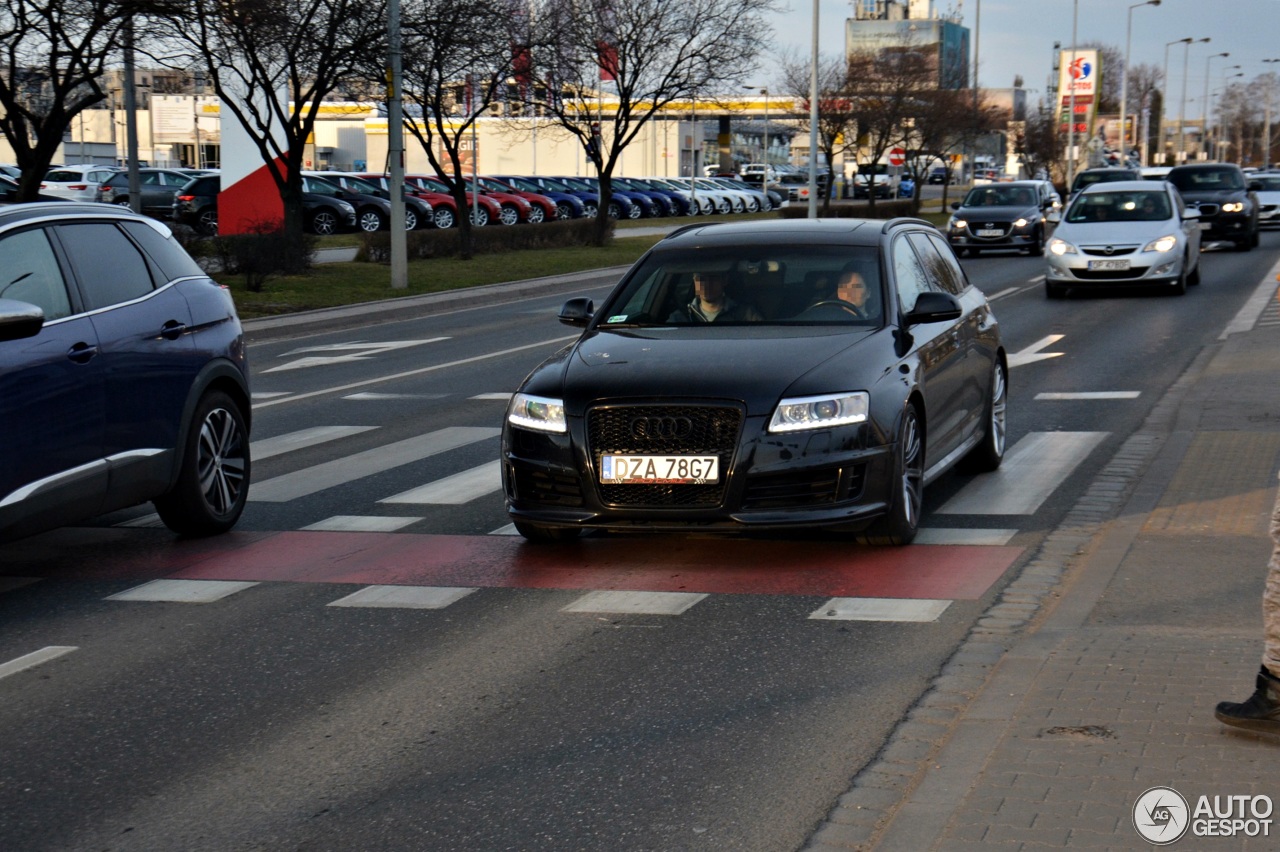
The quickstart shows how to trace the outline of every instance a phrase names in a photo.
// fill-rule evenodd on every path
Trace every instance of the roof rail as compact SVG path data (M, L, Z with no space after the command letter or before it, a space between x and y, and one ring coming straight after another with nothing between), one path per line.
M693 229L703 227L707 227L719 224L725 224L722 222L701 222L699 223L692 223L683 225L676 228L664 236L663 240L672 238ZM615 231L615 237L617 236Z
M932 228L937 228L933 223L923 219L912 217L896 217L886 221L882 229L881 233L887 233L890 228L897 225L908 224L916 224L925 225Z

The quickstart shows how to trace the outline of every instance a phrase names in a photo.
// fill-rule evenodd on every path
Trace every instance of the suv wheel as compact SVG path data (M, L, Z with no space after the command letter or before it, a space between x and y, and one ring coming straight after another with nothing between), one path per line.
M206 236L215 236L218 231L218 216L216 207L208 207L198 213L196 225L196 230Z
M153 501L157 512L167 527L180 535L205 536L224 532L233 526L242 512L247 498L250 470L249 442L244 416L239 405L228 395L220 391L210 391L198 403L183 449L179 476L172 490Z

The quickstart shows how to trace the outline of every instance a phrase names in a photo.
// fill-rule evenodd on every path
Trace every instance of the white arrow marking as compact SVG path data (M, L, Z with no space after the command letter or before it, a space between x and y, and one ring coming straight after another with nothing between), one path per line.
M297 349L284 353L279 357L286 357L311 352L340 352L345 354L325 356L310 356L297 359L277 367L262 371L267 373L364 360L382 353L451 339L445 336L423 340L403 341L391 341L379 343L355 342Z
M1062 356L1064 353L1058 352L1044 353L1039 351L1062 339L1064 335L1059 334L1047 336L1021 351L1008 355L1008 363L1010 368L1020 366L1038 361Z

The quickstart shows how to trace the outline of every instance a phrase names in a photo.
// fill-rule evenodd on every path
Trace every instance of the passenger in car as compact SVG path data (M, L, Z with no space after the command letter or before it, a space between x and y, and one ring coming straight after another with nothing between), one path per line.
M668 318L668 322L689 323L734 322L757 322L762 320L760 313L752 306L734 301L726 292L728 282L727 275L722 272L702 272L693 274L694 297L685 307L677 310Z

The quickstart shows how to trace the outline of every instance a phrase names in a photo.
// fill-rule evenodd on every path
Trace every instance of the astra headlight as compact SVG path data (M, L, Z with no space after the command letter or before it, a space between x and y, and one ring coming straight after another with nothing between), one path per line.
M1055 237L1049 244L1049 249L1052 254L1060 256L1066 254L1076 254L1077 250L1073 245Z
M1165 235L1147 244L1142 251L1147 252L1167 252L1173 249L1177 244L1177 238L1172 235Z
M868 416L869 396L865 391L844 394L785 399L779 403L768 426L768 433L779 433L828 428L865 422Z
M513 397L508 410L507 419L513 425L537 431L557 433L567 433L567 428L562 400L517 393Z
M1245 206L1243 202L1227 202L1222 205L1221 210L1228 213L1241 212L1243 211Z

